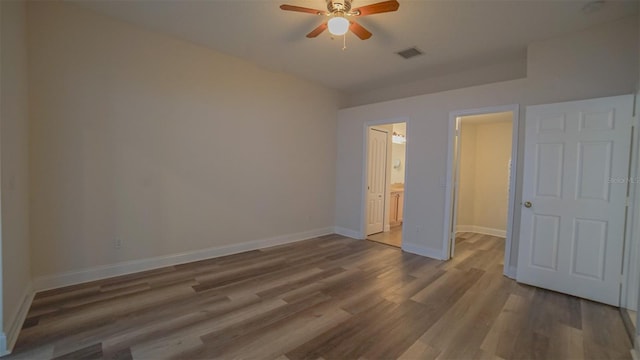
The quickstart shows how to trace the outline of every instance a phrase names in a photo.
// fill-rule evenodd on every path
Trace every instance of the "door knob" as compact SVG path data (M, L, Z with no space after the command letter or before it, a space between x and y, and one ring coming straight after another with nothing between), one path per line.
M532 207L532 203L528 201L527 200L524 204L524 205L526 208L530 208Z

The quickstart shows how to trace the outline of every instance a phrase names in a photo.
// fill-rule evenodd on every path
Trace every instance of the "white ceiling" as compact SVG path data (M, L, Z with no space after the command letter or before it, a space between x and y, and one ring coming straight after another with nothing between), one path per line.
M465 70L469 68L522 54L530 42L545 39L636 14L638 10L637 1L608 1L601 10L593 13L584 13L581 9L588 1L571 1L517 0L505 1L473 0L401 0L398 12L373 15L357 20L374 34L370 40L362 41L352 35L347 37L347 51L342 51L342 38L333 39L327 32L312 40L304 36L322 22L322 17L303 13L286 12L279 9L279 5L284 3L321 9L326 9L325 0L256 0L160 1L68 0L82 7L157 31L175 36L252 62L268 70L288 73L346 92L353 92L373 84L384 87L386 81L408 76L414 79ZM415 45L426 54L406 61L393 53ZM377 2L369 0L354 0L353 8Z

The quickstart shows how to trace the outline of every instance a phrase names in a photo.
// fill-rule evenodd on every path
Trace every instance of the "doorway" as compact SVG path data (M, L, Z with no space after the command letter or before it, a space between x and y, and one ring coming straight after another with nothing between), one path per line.
M459 260L471 257L482 257L482 260L502 265L505 275L515 278L515 268L510 268L512 230L515 195L515 179L517 152L519 106L507 106L455 112L450 114L450 143L446 185L448 194L445 205L445 217L444 259L455 257Z
M456 169L457 177L457 190L455 200L455 241L451 245L451 258L459 254L463 256L480 255L504 258L504 245L508 221L509 185L512 144L513 114L509 112L484 114L458 117L459 141Z
M406 122L371 126L367 127L367 140L366 203L366 218L365 231L366 239L377 242L397 247L402 247L402 227L404 211L404 191L406 163Z

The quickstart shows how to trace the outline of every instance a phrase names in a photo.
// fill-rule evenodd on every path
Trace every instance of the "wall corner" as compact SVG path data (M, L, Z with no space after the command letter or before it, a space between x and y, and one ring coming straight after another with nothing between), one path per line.
M9 354L9 352L7 350L7 346L6 335L2 332L0 332L0 357L4 356Z

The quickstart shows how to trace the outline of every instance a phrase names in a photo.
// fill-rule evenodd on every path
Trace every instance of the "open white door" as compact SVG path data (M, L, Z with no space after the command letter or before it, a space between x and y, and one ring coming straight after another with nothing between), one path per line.
M632 96L613 97L527 107L525 143L523 193L517 281L612 305L618 306L626 203L626 185L619 182L628 176L631 124L633 100Z
M367 218L366 235L382 232L384 229L385 198L386 174L387 139L388 133L377 129L369 128L368 133L368 164L367 187Z

